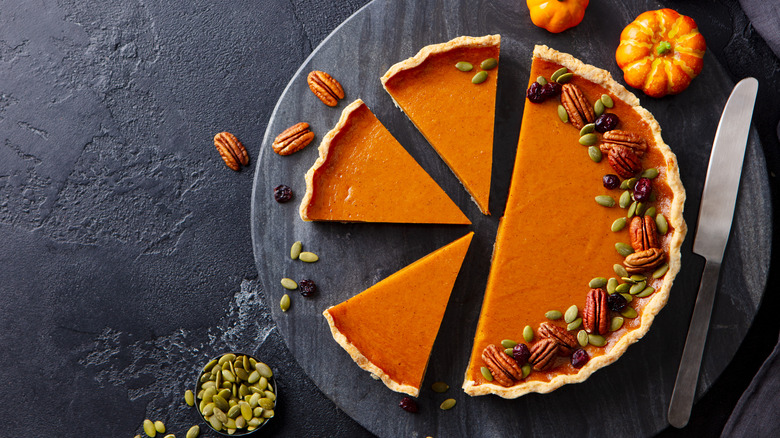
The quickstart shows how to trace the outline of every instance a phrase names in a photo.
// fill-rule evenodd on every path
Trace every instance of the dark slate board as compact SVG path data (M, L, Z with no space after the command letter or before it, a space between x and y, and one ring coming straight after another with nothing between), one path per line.
M524 2L431 1L427 2L375 0L340 26L307 59L285 89L269 122L257 165L252 203L252 233L255 258L268 305L294 357L324 393L368 430L380 436L494 436L513 434L543 435L576 430L595 436L631 436L655 434L666 426L666 412L703 264L690 250L711 144L720 114L733 84L712 54L706 54L704 71L682 95L655 100L638 95L664 128L663 136L677 154L688 197L685 216L691 230L683 248L683 271L677 278L669 302L646 337L611 366L594 374L588 381L544 395L533 394L511 401L492 396L469 398L460 389L485 286L495 232L506 200L533 46L541 42L608 70L619 80L623 77L613 60L620 29L640 13L660 5L628 5L621 2L592 2L584 21L576 28L555 36L531 25ZM385 93L378 79L389 66L416 53L424 45L446 41L460 35L481 35L500 32L502 42L490 217L482 216L454 176ZM317 157L316 143L336 122L343 108L359 96L474 222L472 226L303 223L296 211L305 188L303 175ZM413 416L396 407L401 397L359 369L332 339L321 311L359 292L415 260L472 230L477 232L452 295L419 398L421 413ZM755 133L749 141L735 221L724 264L699 384L702 395L730 361L752 321L767 280L771 235L769 189L763 156ZM298 121L307 121L319 138L302 152L284 158L272 153L270 145L275 135ZM336 109L323 106L309 91L304 78L313 68L329 72L344 85L347 96ZM294 293L292 308L284 315L277 304L284 291L278 283L282 277L315 279L320 288L319 296L308 300ZM291 244L298 239L322 258L316 265L292 261L287 256ZM291 186L297 195L293 202L281 206L272 200L271 188L283 183ZM447 394L437 394L428 389L432 381L447 381L452 387ZM459 402L453 411L440 411L437 405L450 396Z

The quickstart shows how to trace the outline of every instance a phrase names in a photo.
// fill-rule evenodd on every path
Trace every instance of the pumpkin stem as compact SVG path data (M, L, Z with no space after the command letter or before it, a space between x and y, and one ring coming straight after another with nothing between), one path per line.
M669 42L665 41L661 41L658 46L656 50L656 51L658 55L662 55L671 50L671 45Z

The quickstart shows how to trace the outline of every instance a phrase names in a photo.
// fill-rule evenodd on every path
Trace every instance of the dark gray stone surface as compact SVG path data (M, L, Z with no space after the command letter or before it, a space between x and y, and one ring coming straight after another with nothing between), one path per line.
M233 132L247 145L254 165L271 112L284 87L313 48L366 1L295 0L291 1L173 2L162 5L141 0L114 2L65 0L30 2L0 0L0 279L0 368L1 396L16 407L3 410L1 436L130 436L140 432L143 418L161 419L179 437L198 417L182 403L182 393L196 375L200 362L228 348L262 355L277 366L282 399L276 420L260 436L371 436L318 391L290 354L267 311L251 253L249 212L253 165L237 174L224 167L215 152L210 138L221 129ZM735 1L668 2L662 3L695 17L710 46L711 63L721 62L732 81L751 74L762 83L754 123L766 155L773 191L780 161L775 130L779 116L780 64L753 30ZM731 364L694 409L692 424L681 434L717 434L744 388L778 337L772 311L779 298L767 293L751 330ZM633 8L659 8L657 2L631 2ZM773 258L769 284L777 284L778 276Z

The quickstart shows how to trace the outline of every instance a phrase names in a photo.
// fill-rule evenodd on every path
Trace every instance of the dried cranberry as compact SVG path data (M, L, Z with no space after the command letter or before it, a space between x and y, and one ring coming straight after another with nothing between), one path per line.
M588 362L590 358L587 352L583 349L578 349L571 355L571 364L576 368L580 368Z
M603 186L608 189L614 189L618 188L620 184L620 180L618 176L614 174L608 174L603 176Z
M280 185L274 188L274 198L277 202L282 203L289 202L292 198L293 194L292 189L288 186L284 185Z
M544 100L556 96L560 94L562 90L562 85L556 82L549 82L543 86L542 85L541 96Z
M652 190L652 183L650 179L644 177L639 179L634 187L633 196L634 200L639 202L643 202L647 201L650 197Z
M308 279L304 279L298 283L300 290L301 295L305 297L309 297L314 295L317 291L317 286L313 281Z
M539 103L544 102L545 98L542 94L542 87L539 83L534 81L528 88L526 93L526 97L533 103Z
M597 132L604 133L612 130L616 128L619 122L618 116L612 113L605 113L596 119L595 124L595 129Z
M628 303L625 297L617 293L612 293L614 294L609 295L607 301L608 308L613 311L618 312L622 311L626 307Z
M400 401L399 406L406 411L412 413L417 413L418 411L418 406L416 402L410 397L406 396Z
M517 363L521 366L526 364L531 355L531 353L527 345L521 343L517 343L513 348L513 357Z

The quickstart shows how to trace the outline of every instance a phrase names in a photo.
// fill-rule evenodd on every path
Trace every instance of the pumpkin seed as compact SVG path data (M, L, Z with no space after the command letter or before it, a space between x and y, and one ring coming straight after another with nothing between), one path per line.
M530 325L526 325L523 330L523 334L522 332L523 337L526 342L530 342L532 341L534 337L534 333L533 329Z
M579 131L580 136L584 136L586 134L594 132L595 128L595 123L588 123L581 128L580 133Z
M618 253L622 256L625 257L633 253L634 252L632 247L631 246L627 244L622 242L619 242L615 244L615 248Z
M488 78L488 74L487 71L480 71L474 75L471 81L474 84L479 84L484 82Z
M666 234L668 231L668 223L664 215L662 214L658 214L655 219L658 233L662 235Z
M646 207L646 205L645 204L641 202L637 202L636 206L635 211L636 216L642 216Z
M185 398L185 403L189 406L194 406L194 400L195 398L193 392L190 390L186 390L185 393L184 400Z
M589 283L589 287L592 288L600 288L605 286L607 282L606 278L602 277L597 277L592 279Z
M432 386L433 391L438 393L442 393L446 392L449 388L449 385L444 382L435 382Z
M647 287L637 294L636 295L637 298L643 298L648 296L654 293L655 289L651 286L647 286Z
M647 279L645 276L638 274L634 274L629 277L630 281L634 282L635 283L643 281Z
M275 415L275 413L273 409L268 409L263 411L262 417L266 419L271 418Z
M652 278L657 279L663 277L668 270L670 266L666 263L660 267L652 273Z
M577 334L577 340L578 342L581 347L586 347L588 344L588 333L584 330L580 330Z
M594 105L594 112L596 117L600 116L604 113L605 109L605 105L604 104L601 100L597 100Z
M292 260L297 260L302 251L302 244L300 241L296 241L292 246L290 250L290 256Z
M616 331L621 328L624 322L624 318L619 316L616 316L612 318L610 326L610 331Z
M473 69L473 65L468 62L462 61L457 63L456 63L455 67L462 72L468 72L472 70Z
M258 405L264 409L265 410L269 410L274 408L275 404L273 401L266 397L263 397L258 400Z
M569 119L568 114L565 109L562 105L558 105L557 111L560 119L563 123L568 123Z
M564 314L564 320L567 324L572 322L577 318L579 309L576 305L573 305L568 308Z
M145 419L143 423L143 428L146 435L150 437L155 437L157 433L154 423L150 420L149 419Z
M309 263L318 262L319 258L315 253L311 252L301 252L299 256L299 260Z
M635 318L638 314L636 310L634 308L630 307L626 307L622 312L620 312L622 316L631 319Z
M159 420L158 420L154 422L155 430L159 433L164 433L166 430L165 426L163 422Z
M626 216L628 219L632 218L635 214L636 213L637 203L635 200L634 202L632 202L628 209Z
M593 133L589 133L584 135L579 138L579 143L584 146L589 146L593 145L598 141L598 137L597 135Z
M271 378L273 375L273 373L270 367L266 364L262 362L257 362L256 366L256 370L260 373L261 376L267 379Z
M232 353L227 353L220 357L218 364L219 362L220 367L224 365L224 364L228 362L232 362L236 357L236 355Z
M556 80L559 84L564 84L569 82L573 77L573 73L564 73L557 77Z
M622 296L626 299L628 303L632 302L633 298L633 296L627 293L621 293L621 297Z
M488 58L488 59L483 60L480 66L483 70L490 70L496 67L498 62L495 58Z
M608 280L606 288L607 291L610 295L615 293L616 291L616 287L618 286L618 282L616 278L612 277Z
M514 341L509 339L506 339L501 341L501 345L505 348L511 348L513 347L518 343Z
M199 437L200 429L198 425L194 425L187 431L186 436L185 438L195 438Z
M634 177L628 179L628 187L631 189L633 189L638 181L638 178Z
M239 417L235 419L236 428L241 429L245 427L246 427L247 421L244 417Z
M527 363L521 367L522 373L522 377L525 378L529 375L531 371L531 367L530 364Z
M638 294L639 292L643 291L646 285L646 281L642 281L635 284L630 287L629 294L634 295Z
M577 317L574 321L570 322L572 323L567 324L567 331L571 331L576 330L581 327L582 322L582 318Z
M284 294L280 301L280 307L283 312L286 312L290 308L291 302L290 298L288 294Z
M649 216L654 218L656 214L656 207L649 207L644 213L645 216Z
M614 199L610 196L606 195L599 195L594 198L596 202L597 203L602 206L609 208L614 207L615 203Z
M568 70L566 67L562 67L554 72L551 76L550 80L556 83L559 76L568 72Z
M234 418L238 417L241 413L241 407L238 404L231 406L226 415L230 418Z
M602 153L598 147L594 146L589 146L588 151L588 152L590 159L596 163L599 163L602 159Z
M247 402L243 401L241 401L238 406L240 407L241 416L245 421L249 421L253 416L253 411L251 406Z
M216 394L212 399L215 406L214 411L216 412L218 408L221 411L227 411L230 407L226 399L220 395Z
M621 277L627 277L628 273L623 265L619 264L613 264L613 269L616 274Z
M645 170L641 173L641 177L652 179L656 178L659 174L659 173L658 169L654 168L649 168Z
M481 366L481 372L484 379L489 382L493 381L493 376L489 368L483 366L482 368Z
M630 191L626 190L621 194L621 195L619 199L619 205L621 208L625 208L629 207L630 203L632 202L631 195Z
M629 292L631 285L628 283L621 283L623 284L619 284L616 288L616 292L622 294L626 294Z
M594 334L589 334L588 337L588 343L597 347L601 347L605 345L606 345L606 341L605 337L600 335Z
M628 189L628 180L626 179L627 180L623 180L620 185L619 188L624 190L627 189Z
M508 356L513 357L513 348L505 348L504 351Z
M211 402L212 401L212 397L217 393L215 388L214 387L210 387L204 391L203 397L203 401L207 402Z
M548 81L542 76L541 75L537 77L536 82L543 86L547 84Z
M290 290L294 290L298 287L297 283L293 280L289 278L282 278L281 281L281 285L286 289Z
M209 422L212 428L217 431L221 431L223 426L219 419L214 415L213 415L209 418Z
M611 227L611 231L616 232L620 231L626 226L627 220L625 217L620 217L614 221Z
M550 310L545 313L545 317L548 319L553 320L557 320L561 318L563 316L561 312L557 310Z
M231 397L231 390L229 389L223 389L219 391L218 395L226 400Z
M456 399L450 398L442 402L440 406L440 409L444 410L448 410L454 407L456 403Z
M600 98L600 100L605 107L608 108L613 108L614 104L613 100L610 96L606 94L602 94Z

